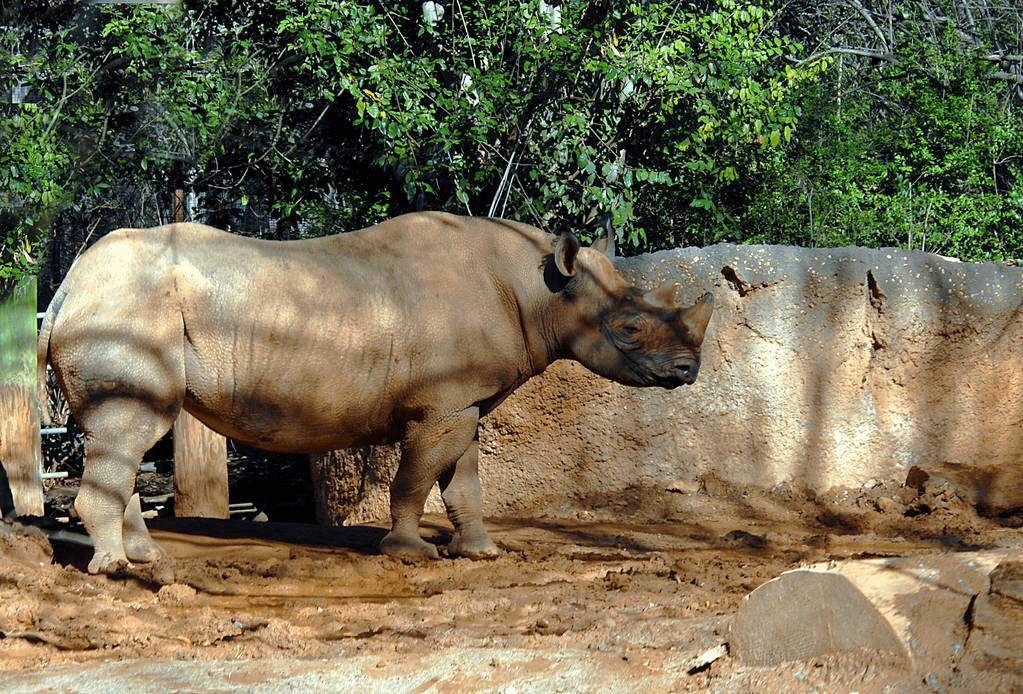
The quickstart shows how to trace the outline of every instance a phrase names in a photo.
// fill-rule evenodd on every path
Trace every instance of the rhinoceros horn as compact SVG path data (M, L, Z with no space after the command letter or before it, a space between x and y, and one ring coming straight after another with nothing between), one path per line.
M667 308L677 306L676 295L676 285L665 283L648 292L644 298L651 304L658 305Z
M703 340L705 333L707 327L714 310L714 299L712 293L706 293L696 304L684 310L682 314L682 321L692 339L698 344Z
M601 220L601 225L603 232L601 236L595 240L592 246L595 250L598 250L604 253L610 258L615 258L615 249L614 234L611 223L611 215L604 214Z

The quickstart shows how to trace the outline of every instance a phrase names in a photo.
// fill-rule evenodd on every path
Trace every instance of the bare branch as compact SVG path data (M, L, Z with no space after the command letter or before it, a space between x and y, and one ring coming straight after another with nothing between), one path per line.
M880 52L867 49L855 48L833 47L817 53L807 58L795 62L799 67L816 61L829 55L852 55L897 64L902 62L896 54L888 52Z
M1023 75L1011 73L1004 71L996 71L990 74L990 77L1005 81L1013 82L1019 85L1023 85Z
M848 0L849 4L853 7L860 13L879 39L885 48L889 48L887 38L878 25L877 25L872 16L863 6L858 0Z

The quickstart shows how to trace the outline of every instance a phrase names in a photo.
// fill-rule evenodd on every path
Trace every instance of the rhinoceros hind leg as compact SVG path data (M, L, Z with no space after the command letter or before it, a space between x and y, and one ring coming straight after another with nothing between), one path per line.
M90 474L90 469L97 466L87 464L81 487L74 503L75 510L82 521L94 545L94 554L88 566L89 573L114 573L128 564L123 541L123 524L126 502L131 493L133 479L123 471L130 467L121 461L110 460L108 465L104 459L99 466L106 472L101 480Z
M491 539L483 523L482 514L481 488L478 473L478 440L474 439L455 464L441 475L439 480L442 491L442 497L450 519L455 528L455 532L447 548L450 555L474 558L488 558L498 556L501 552Z
M86 442L86 459L81 488L74 506L94 544L94 555L88 566L89 573L114 573L128 563L129 558L145 560L161 552L149 537L138 507L130 508L137 471L143 455L171 426L178 409L171 407L157 409L129 398L108 400L104 403L83 409L80 419Z
M165 557L166 553L151 537L146 527L142 516L139 496L136 492L130 499L124 513L123 538L125 553L128 559L133 562L153 562Z

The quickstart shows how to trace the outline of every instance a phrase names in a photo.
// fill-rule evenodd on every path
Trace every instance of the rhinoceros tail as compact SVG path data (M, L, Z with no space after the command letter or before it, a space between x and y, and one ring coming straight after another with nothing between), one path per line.
M37 343L37 376L36 380L37 394L37 400L40 411L41 420L44 426L52 425L52 418L49 407L49 401L46 388L47 380L46 368L49 356L49 345L51 332L56 316L65 297L66 293L62 285L52 300L41 323Z

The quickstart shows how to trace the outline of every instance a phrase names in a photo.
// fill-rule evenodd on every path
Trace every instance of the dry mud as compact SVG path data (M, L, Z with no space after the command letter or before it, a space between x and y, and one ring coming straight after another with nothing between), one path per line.
M918 489L880 484L818 496L791 483L768 491L738 486L707 476L609 498L599 508L563 509L556 515L493 519L487 523L504 554L490 562L453 559L411 564L376 555L374 546L384 532L383 524L327 529L310 524L163 518L150 521L154 537L170 552L168 561L132 568L117 576L90 576L84 570L91 550L75 541L77 529L0 524L0 690L11 692L60 691L120 691L134 685L141 691L388 691L392 692L555 691L866 692L969 691L953 664L926 682L871 652L846 653L767 668L747 666L727 654L727 626L742 597L784 570L826 560L914 555L975 549L1023 547L1020 518L982 518L948 485ZM442 544L450 527L442 516L424 518L423 536Z

